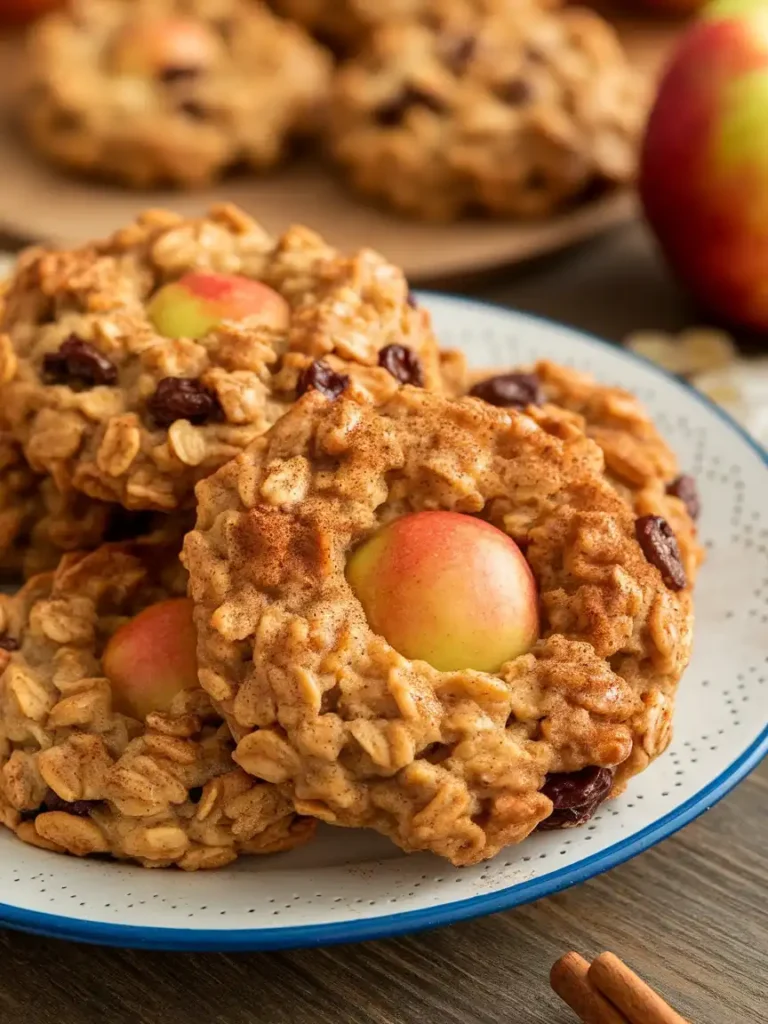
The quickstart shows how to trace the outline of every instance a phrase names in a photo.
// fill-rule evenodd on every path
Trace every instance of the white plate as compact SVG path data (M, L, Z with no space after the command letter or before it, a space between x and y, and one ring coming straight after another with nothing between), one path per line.
M648 405L678 452L682 465L698 477L703 500L702 535L709 553L698 587L695 656L680 689L674 742L669 752L631 783L625 796L605 806L587 827L558 833L539 833L482 866L457 870L429 855L404 856L378 835L325 829L316 843L285 856L246 859L223 871L192 875L61 857L22 845L4 830L0 835L0 922L27 930L99 943L179 949L234 949L277 948L376 938L433 926L515 906L582 881L621 862L665 838L711 806L747 774L768 749L768 479L765 453L702 396L633 355L555 324L468 301L432 295L422 297L432 310L443 344L462 346L476 366L522 362L545 356L592 372L603 382L630 387Z

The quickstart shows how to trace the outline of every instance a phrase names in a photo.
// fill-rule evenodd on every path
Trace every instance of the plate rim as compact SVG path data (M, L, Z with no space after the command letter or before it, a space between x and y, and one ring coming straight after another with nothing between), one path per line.
M679 831L719 802L768 755L768 724L754 741L723 771L689 799L637 833L577 863L507 887L498 891L453 901L438 906L351 921L281 927L226 930L115 924L89 921L18 908L0 901L0 925L41 936L74 940L90 944L175 951L261 951L287 949L384 939L434 928L514 908L575 886L622 864ZM611 350L631 362L639 362L705 406L757 454L768 470L768 453L732 416L702 393L644 357L596 335L543 316L514 309L497 302L420 289L416 296L450 301L479 310L495 310L516 319L542 324Z

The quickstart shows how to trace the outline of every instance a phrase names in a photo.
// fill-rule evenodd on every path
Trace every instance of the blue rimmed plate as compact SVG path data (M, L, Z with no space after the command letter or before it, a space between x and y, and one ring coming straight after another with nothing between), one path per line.
M724 414L686 386L633 355L553 323L464 300L426 294L442 343L463 348L475 366L500 366L546 357L587 370L606 383L623 385L639 395L677 451L682 465L698 477L703 503L701 530L709 555L698 585L695 656L680 689L674 742L668 753L632 782L623 797L606 805L587 827L560 833L540 833L482 866L457 870L429 855L404 856L379 836L342 830L324 829L315 844L281 857L245 859L219 872L190 875L61 857L20 844L9 832L0 832L0 923L32 931L97 943L176 949L270 949L372 939L439 925L519 905L580 882L618 864L665 838L714 804L751 770L768 750L768 534L766 456Z

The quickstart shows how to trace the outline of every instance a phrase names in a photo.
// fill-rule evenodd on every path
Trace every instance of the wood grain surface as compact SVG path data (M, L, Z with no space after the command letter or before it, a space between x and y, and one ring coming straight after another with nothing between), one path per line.
M548 969L563 952L574 948L589 958L607 948L618 954L694 1024L760 1024L768 1020L768 919L765 896L768 882L768 769L767 762L721 804L657 848L587 884L514 911L399 940L279 954L203 955L114 951L0 931L0 1024L567 1024L575 1019L548 989ZM644 233L636 226L508 279L485 284L477 293L618 338L633 327L681 327L695 316L669 282Z

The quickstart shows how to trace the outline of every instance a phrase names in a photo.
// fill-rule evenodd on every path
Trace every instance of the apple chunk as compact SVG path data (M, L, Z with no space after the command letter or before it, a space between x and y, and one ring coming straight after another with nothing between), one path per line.
M142 721L150 712L166 710L179 692L198 686L196 646L196 632L193 621L193 604L189 598L174 598L151 605L118 629L108 642L102 660L103 673L112 683L114 709Z
M247 317L258 317L261 323L276 330L286 329L290 319L290 310L286 300L274 290L261 282L240 276L211 273L190 272L175 282L163 286L152 298L148 307L149 317L157 331L165 337L199 339L226 320L241 320Z
M533 575L520 549L506 534L481 519L453 512L428 511L407 515L386 525L354 551L347 564L347 580L364 609L370 626L406 658L424 660L442 671L469 669L495 672L506 662L528 651L537 639L539 627L537 591Z

